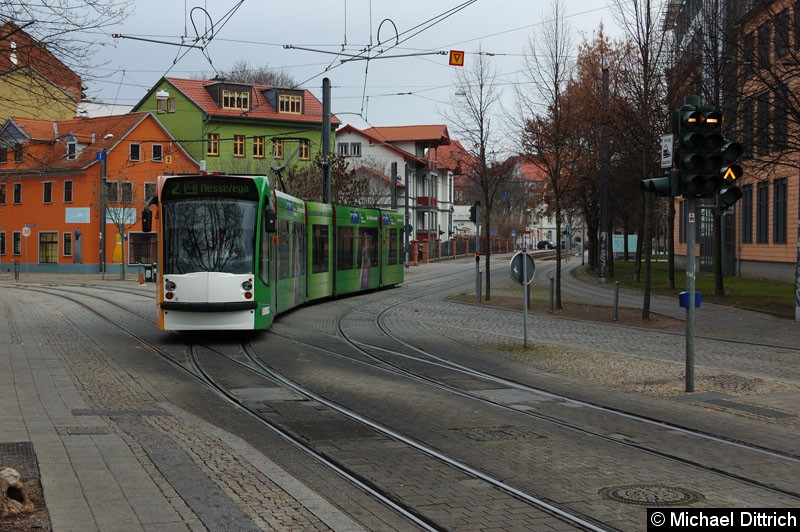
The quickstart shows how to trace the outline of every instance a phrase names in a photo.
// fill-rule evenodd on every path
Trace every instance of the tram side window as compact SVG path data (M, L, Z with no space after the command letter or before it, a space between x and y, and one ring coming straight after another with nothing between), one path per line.
M394 228L389 228L388 233L388 259L387 261L388 265L395 265L400 263L399 256L399 233L398 229Z
M269 211L268 209L264 209L262 216L263 217L262 222L261 245L260 254L260 278L265 284L269 285L269 274L270 256L269 252L270 248L271 236L267 231L268 224L267 219Z
M320 273L329 271L329 264L328 260L329 248L329 227L326 225L321 225L313 224L312 245L312 273Z
M306 228L305 224L295 223L291 224L292 232L292 261L291 276L294 277L305 275L306 266L305 255L305 232Z
M378 236L378 228L361 228L361 232L359 236L359 241L357 263L358 268L367 267L378 267L378 252L377 248Z
M285 279L300 276L305 273L305 225L286 221L279 221L278 230L278 236L279 240L278 249L278 279Z
M349 270L354 268L353 259L353 227L338 227L338 242L337 265L337 270Z
M280 220L278 223L278 247L277 251L278 255L278 279L285 279L290 277L290 245L289 222L285 220Z

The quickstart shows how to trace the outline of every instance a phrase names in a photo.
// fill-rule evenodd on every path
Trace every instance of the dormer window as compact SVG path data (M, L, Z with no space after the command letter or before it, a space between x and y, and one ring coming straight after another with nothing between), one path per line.
M71 141L67 143L67 150L66 157L67 155L67 160L75 160L77 155L77 144L75 141Z
M293 94L280 94L278 98L278 113L298 114L302 114L302 96Z
M222 109L234 109L246 111L250 110L250 91L245 91L227 90L228 89L222 91Z

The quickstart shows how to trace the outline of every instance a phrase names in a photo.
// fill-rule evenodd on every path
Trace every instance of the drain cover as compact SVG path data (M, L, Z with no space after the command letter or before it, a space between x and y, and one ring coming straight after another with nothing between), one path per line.
M677 506L696 502L704 497L700 494L683 488L661 485L633 485L604 488L598 493L605 498L629 504L652 506Z

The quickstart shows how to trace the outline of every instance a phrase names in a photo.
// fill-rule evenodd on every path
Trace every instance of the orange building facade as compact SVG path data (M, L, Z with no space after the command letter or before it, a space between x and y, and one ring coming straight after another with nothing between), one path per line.
M146 200L155 193L157 177L163 174L196 173L200 167L150 113L134 113L124 115L52 121L10 117L0 129L0 266L4 272L11 271L16 261L21 271L75 273L120 272L120 264L132 269L155 262L158 233L141 233L141 212ZM101 225L101 212L105 208L105 224ZM100 244L105 232L105 245Z
M800 221L800 172L798 102L796 97L800 86L800 0L753 0L718 3L697 2L692 0L670 0L664 26L675 30L679 58L675 68L672 91L676 95L692 94L701 95L714 88L713 78L715 55L722 48L719 76L721 105L728 119L723 130L724 135L742 144L745 152L737 162L744 168L743 176L735 183L743 191L743 197L721 217L722 274L787 282L796 282L800 306L800 242L798 232ZM699 202L695 255L698 260L698 272L712 273L713 219L714 200ZM676 203L675 255L678 261L686 256L688 217L685 201ZM725 28L717 37L722 41L714 42L709 27Z
M744 177L738 185L743 191L743 197L737 205L738 223L736 229L736 239L739 244L738 254L739 270L742 275L790 282L795 280L795 270L798 266L800 239L800 157L797 140L800 129L797 119L796 95L800 89L800 52L800 2L793 0L760 1L751 3L738 14L739 42L737 49L739 94L735 127L745 150L743 163Z

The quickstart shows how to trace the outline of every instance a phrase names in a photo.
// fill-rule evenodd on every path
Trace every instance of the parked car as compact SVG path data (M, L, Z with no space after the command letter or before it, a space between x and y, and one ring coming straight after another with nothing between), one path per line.
M541 250L548 249L555 249L555 246L551 241L547 240L542 240L537 243L537 249Z

